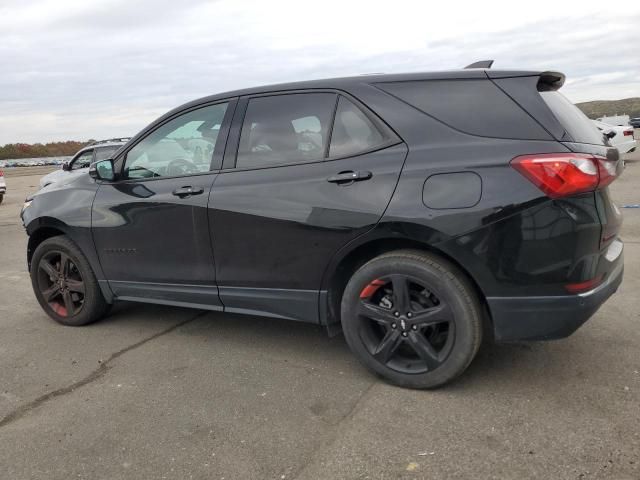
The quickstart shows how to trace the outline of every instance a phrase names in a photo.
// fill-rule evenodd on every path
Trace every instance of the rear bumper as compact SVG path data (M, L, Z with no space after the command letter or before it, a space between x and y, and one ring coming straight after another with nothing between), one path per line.
M510 297L491 297L487 299L492 316L495 341L504 342L528 340L549 340L567 337L573 333L593 315L598 309L618 288L622 281L624 267L621 253L606 281L593 290L580 294L564 296Z

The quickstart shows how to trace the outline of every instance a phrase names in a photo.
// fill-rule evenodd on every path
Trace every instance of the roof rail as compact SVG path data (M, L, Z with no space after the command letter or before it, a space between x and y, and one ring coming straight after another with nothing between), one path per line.
M466 69L482 68L483 69L490 69L492 65L494 62L494 60L481 60L483 61L478 61L464 67Z
M129 141L132 137L122 137L118 138L114 138L97 141L92 142L90 145L91 146L99 144L107 143L120 142L125 142Z

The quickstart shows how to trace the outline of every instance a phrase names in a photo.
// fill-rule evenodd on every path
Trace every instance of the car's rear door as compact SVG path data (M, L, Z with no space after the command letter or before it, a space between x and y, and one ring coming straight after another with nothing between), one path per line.
M106 277L114 294L122 299L180 304L216 309L221 307L215 280L215 270L208 223L207 204L210 190L221 164L228 128L232 115L234 102L226 101L190 109L169 119L150 132L122 154L124 163L120 177L114 182L105 182L100 185L94 201L92 217L92 230L97 252Z
M210 223L216 261L216 275L221 298L226 311L255 312L285 318L316 322L318 318L318 298L323 272L332 255L346 243L371 229L378 222L393 194L407 151L400 139L378 118L355 99L331 90L273 94L241 98L239 102L228 143L224 168L215 182L209 204Z

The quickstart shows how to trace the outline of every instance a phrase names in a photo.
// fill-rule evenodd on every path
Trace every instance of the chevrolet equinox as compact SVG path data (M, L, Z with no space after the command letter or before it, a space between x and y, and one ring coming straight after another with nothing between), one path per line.
M624 168L617 152L587 118L559 92L565 76L558 72L490 70L488 63L457 71L363 76L260 87L209 96L178 107L150 124L120 149L116 157L93 163L88 174L28 197L21 215L29 238L27 256L35 296L47 314L61 324L76 326L99 320L114 301L125 300L274 317L323 325L331 335L342 330L350 348L364 365L394 384L423 389L444 384L462 373L474 358L483 337L499 342L554 339L568 336L584 323L618 287L623 277L623 245L618 235L622 219L606 188Z

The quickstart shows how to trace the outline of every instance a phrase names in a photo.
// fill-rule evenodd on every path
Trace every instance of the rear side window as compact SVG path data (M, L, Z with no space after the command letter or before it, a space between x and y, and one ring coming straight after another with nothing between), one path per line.
M352 155L376 148L385 142L385 138L372 122L359 108L350 101L344 97L340 96L335 119L330 145L329 156L331 157Z
M118 146L114 146L112 147L97 148L96 150L95 159L95 161L105 160L104 159L112 158L114 153L121 147Z
M602 134L595 125L585 114L558 91L548 91L539 93L556 118L576 143L596 144L600 145L604 144L604 139Z
M292 164L323 160L324 156L336 97L333 93L304 93L251 98L247 107L241 132L236 167L242 168Z
M535 120L491 81L479 79L465 79L463 80L442 80L414 81L378 84L378 87L455 129L473 135L498 138L548 140L550 136Z

